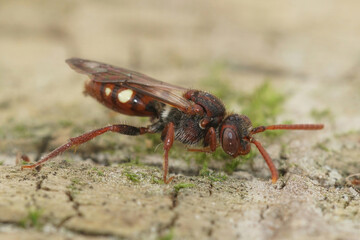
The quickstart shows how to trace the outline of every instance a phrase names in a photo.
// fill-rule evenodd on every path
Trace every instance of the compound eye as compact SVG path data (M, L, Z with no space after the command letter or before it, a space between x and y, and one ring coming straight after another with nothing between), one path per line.
M225 152L230 155L236 158L239 147L239 142L240 142L234 130L230 128L225 128L223 132L222 141L222 146Z

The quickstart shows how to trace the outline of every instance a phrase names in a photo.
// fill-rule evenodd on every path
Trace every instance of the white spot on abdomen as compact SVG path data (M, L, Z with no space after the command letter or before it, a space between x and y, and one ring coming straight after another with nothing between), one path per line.
M125 103L129 101L132 97L133 95L133 91L129 89L125 89L127 90L124 90L118 93L118 98L121 103Z
M105 87L105 95L108 96L110 95L112 91L111 88L107 87L106 89Z

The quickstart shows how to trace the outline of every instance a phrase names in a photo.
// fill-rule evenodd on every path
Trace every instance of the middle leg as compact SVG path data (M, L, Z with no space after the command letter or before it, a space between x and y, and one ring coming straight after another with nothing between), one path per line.
M211 127L206 134L204 141L205 145L209 145L206 147L198 149L192 148L187 149L188 151L197 152L203 152L210 153L215 151L217 147L216 134L215 128Z
M169 177L171 178L167 179L168 167L168 155L170 150L172 146L173 145L175 132L174 127L174 123L170 122L169 122L165 128L162 133L161 139L163 140L164 144L164 151L163 170L163 179L165 184L166 184L170 183L173 179L175 177Z

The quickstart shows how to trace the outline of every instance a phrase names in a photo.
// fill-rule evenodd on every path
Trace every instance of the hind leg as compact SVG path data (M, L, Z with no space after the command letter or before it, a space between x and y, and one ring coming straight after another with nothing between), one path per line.
M73 146L78 146L93 139L94 138L107 132L115 132L126 135L140 135L146 133L150 133L149 128L139 127L135 127L127 125L121 125L123 124L119 125L113 125L94 130L74 138L70 138L68 142L65 144L57 148L48 154L43 157L36 163L35 164L22 166L22 169L29 168L34 168L55 157L62 153Z

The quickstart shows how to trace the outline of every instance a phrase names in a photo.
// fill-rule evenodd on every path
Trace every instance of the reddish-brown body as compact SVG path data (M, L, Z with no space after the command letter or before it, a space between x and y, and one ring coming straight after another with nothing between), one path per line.
M192 90L168 84L151 78L140 73L98 62L74 58L66 61L76 71L89 75L91 80L85 84L85 92L110 109L123 114L134 116L150 116L153 123L146 127L135 127L123 124L113 125L94 130L69 140L69 142L59 147L44 157L38 163L22 168L33 168L60 154L72 146L79 145L109 131L127 135L139 135L147 133L160 133L164 144L163 178L165 183L169 183L173 177L167 179L168 167L168 155L175 139L187 145L192 145L203 141L203 148L197 149L188 149L189 151L206 152L215 152L219 142L225 152L234 158L240 155L244 155L250 153L251 143L255 145L265 160L270 170L273 182L277 181L278 173L270 157L260 143L254 139L253 135L268 130L284 129L291 130L316 130L324 128L322 124L302 124L261 126L254 128L249 118L244 115L234 114L227 114L223 103L216 97L204 91Z
M152 97L142 95L138 93L134 92L133 93L130 100L125 103L120 102L118 98L118 94L125 90L129 89L128 88L116 86L114 83L103 83L91 81L85 82L85 93L88 94L107 107L117 112L128 115L133 116L144 116L155 117L156 115L155 109L151 106L154 101ZM106 91L108 89L109 93L108 95Z

